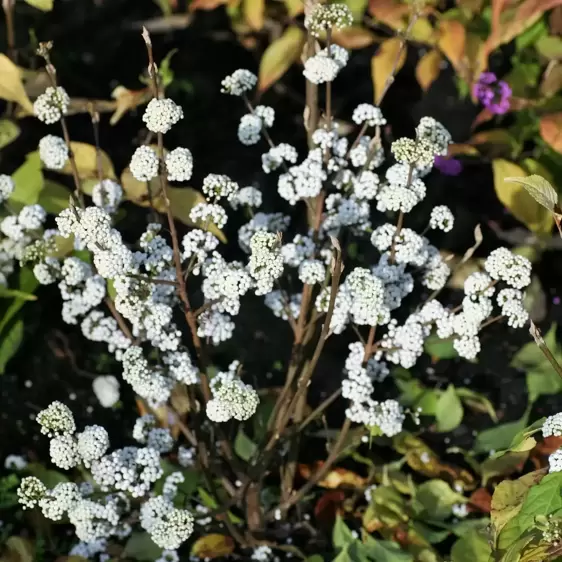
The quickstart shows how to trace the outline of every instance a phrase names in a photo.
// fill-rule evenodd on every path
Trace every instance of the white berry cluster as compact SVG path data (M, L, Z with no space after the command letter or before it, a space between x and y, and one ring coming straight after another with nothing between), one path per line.
M238 377L237 372L239 364L236 360L229 367L229 371L219 372L211 381L211 388L213 396L206 406L206 411L208 418L212 421L219 423L225 422L233 418L242 421L249 419L255 412L259 403L259 398L257 393L250 385L246 384Z
M69 97L65 90L61 87L55 88L51 86L46 88L45 92L38 97L33 104L34 115L43 122L47 124L53 124L60 120L62 116L66 115L70 101Z
M252 237L250 243L251 253L248 267L251 275L254 279L256 285L255 290L257 295L261 295L266 294L272 290L274 282L283 274L283 259L280 250L281 245L279 236L273 233L260 231L255 233Z
M143 120L150 131L154 133L166 133L184 116L182 108L176 104L169 98L158 99L154 98L148 103L143 116Z
M112 214L116 212L123 196L123 190L120 184L110 179L105 179L94 185L92 189L92 200L94 204L107 212L107 213Z
M179 182L183 182L187 181L191 178L193 169L193 159L191 151L187 148L177 147L166 155L165 162L169 181Z
M548 437L553 436L558 437L562 436L562 413L559 413L548 417L543 424L542 429L543 437Z
M440 205L433 208L431 212L430 219L430 228L436 230L440 230L444 232L448 232L451 231L454 225L454 216L448 207L443 205Z
M232 74L223 79L221 92L236 96L240 96L254 88L257 83L257 78L251 71L244 69L238 69Z
M155 152L151 147L143 145L136 149L131 159L129 167L131 173L137 181L147 182L156 177L158 173L158 158Z
M69 152L66 143L63 138L52 135L46 135L39 141L39 156L46 168L54 170L61 170L65 165L68 159Z
M330 50L324 49L306 60L304 66L303 74L307 80L315 84L320 84L334 81L338 74L347 64L349 56L348 51L337 45L331 45Z

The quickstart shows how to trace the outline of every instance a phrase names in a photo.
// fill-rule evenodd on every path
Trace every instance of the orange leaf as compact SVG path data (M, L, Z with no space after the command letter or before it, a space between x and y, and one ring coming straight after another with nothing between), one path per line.
M540 118L540 134L543 140L555 151L562 154L562 112L559 113L549 114Z
M392 74L396 75L403 66L406 59L406 47L402 48L402 39L395 37L386 40L381 44L379 49L373 57L371 61L371 72L374 88L374 97L376 105L380 104L381 98L387 87L387 81L392 80Z
M230 2L227 0L193 0L189 5L189 10L194 11L199 9L207 11L213 10L219 6L224 4L228 4Z
M439 25L439 32L438 47L449 60L458 73L463 66L465 53L466 41L466 32L464 27L459 21L453 20L442 20Z
M494 118L494 115L489 109L485 108L484 109L480 111L480 112L474 120L471 126L471 130L475 129L480 125Z
M270 44L265 51L260 62L258 89L261 93L266 90L282 76L290 67L295 62L300 58L305 41L305 32L296 26L291 26L285 30L282 36Z
M369 13L377 20L385 24L394 29L402 29L404 23L403 18L409 13L410 7L405 3L401 2L397 2L394 0L369 0Z
M350 26L339 31L335 31L332 36L335 43L344 48L349 49L359 49L364 48L372 44L377 40L377 36L372 32L362 26Z
M325 488L334 489L344 486L354 488L361 488L366 487L367 479L345 468L335 468L329 472L323 479L319 481L318 485ZM313 470L309 465L299 464L299 474L306 479L310 478L312 473L322 466L322 461L315 464Z
M486 488L479 488L471 494L469 500L470 504L476 508L478 508L471 511L476 511L478 510L485 513L490 513L491 509L491 505L492 497Z
M438 50L434 49L429 51L421 57L416 67L416 78L421 88L426 91L439 75L441 69L442 57Z
M542 455L549 455L559 449L562 445L562 437L556 436L550 436L545 438L542 442L538 443L533 452Z
M199 538L193 545L191 551L191 555L204 559L211 559L228 556L234 551L235 544L232 538L228 536L220 534L210 534Z

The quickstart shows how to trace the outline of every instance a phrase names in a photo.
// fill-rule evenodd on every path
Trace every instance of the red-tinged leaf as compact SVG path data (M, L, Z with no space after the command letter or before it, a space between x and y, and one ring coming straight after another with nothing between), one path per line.
M544 455L544 456L549 455L559 449L562 445L562 437L556 436L549 436L542 441L538 443L533 451L533 454Z
M368 11L375 19L396 30L401 30L403 27L405 17L409 14L410 7L405 3L393 0L370 0Z
M260 63L258 89L261 93L266 90L274 83L281 78L293 63L297 62L300 58L305 41L305 34L303 30L296 26L292 26L287 28L281 37L270 44L264 53Z
M486 488L479 488L471 494L469 500L470 504L469 507L469 511L480 511L486 513L490 513L491 507L492 496Z
M443 59L439 51L435 49L432 49L422 56L418 62L415 73L416 74L416 78L422 90L426 91L436 79L438 77L441 70L441 66Z
M325 526L329 526L333 525L336 516L340 511L346 496L345 492L341 490L330 490L322 495L317 502L314 509L314 513L318 523Z
M489 110L487 108L483 108L474 120L471 126L471 130L475 129L480 125L494 118L494 114Z
M463 67L465 54L466 40L466 30L461 22L454 20L441 20L439 27L439 38L437 44L439 48L449 60L458 73Z
M555 151L562 154L562 112L558 113L545 115L540 118L539 127L540 125L540 134L543 140Z
M210 534L200 537L193 545L191 551L191 555L195 556L202 559L211 559L229 556L234 551L235 545L233 539L228 536L220 534Z

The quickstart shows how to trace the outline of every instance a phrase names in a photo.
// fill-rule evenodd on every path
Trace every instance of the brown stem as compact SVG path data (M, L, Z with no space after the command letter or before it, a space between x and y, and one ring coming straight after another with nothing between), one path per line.
M319 116L318 93L318 85L306 80L306 98L305 123L305 128L307 132L308 143L309 149L312 149L314 145L312 138L314 131L318 128ZM315 42L315 38L308 32L307 36L306 53L306 58L314 56Z
M89 109L91 117L94 136L94 140L96 155L96 164L98 179L101 185L104 178L102 160L101 149L100 145L99 124L100 117L98 112L94 108L93 104L89 104Z
M104 300L104 301L118 325L121 330L129 340L133 341L134 338L130 329L124 319L121 315L117 310L111 298L107 297Z
M367 341L364 347L364 352L363 365L364 367L371 356L374 350L373 349L374 341L376 330L376 326L371 326L369 332Z
M307 483L304 485L287 500L283 502L276 508L267 514L266 518L270 520L274 518L276 512L280 511L282 516L287 512L289 508L303 499L328 472L340 454L351 425L351 421L346 418L339 434L337 441L333 446L326 460L309 479Z
M298 427L298 431L299 433L313 421L321 415L342 393L342 388L340 387L335 391L316 408L305 418Z
M404 215L403 211L400 211L395 232L393 236L392 241L390 252L389 263L393 264L395 260L396 249L396 245L402 229L404 220Z

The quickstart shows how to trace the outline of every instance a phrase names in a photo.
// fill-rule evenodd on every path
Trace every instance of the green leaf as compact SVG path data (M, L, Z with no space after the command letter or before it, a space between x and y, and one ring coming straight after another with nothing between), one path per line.
M148 562L153 561L160 557L162 553L162 548L158 547L152 540L149 534L144 532L135 532L137 533L132 533L125 546L123 553L123 557L129 557L135 560Z
M515 38L516 51L521 51L537 42L541 37L547 35L548 31L548 27L543 18L542 18Z
M47 12L52 10L53 8L54 0L25 0L26 3L42 11L43 11Z
M285 74L292 64L300 59L305 39L305 33L298 27L294 25L287 28L281 37L272 42L265 51L260 62L258 89L261 93L265 91Z
M453 346L453 341L449 339L441 339L436 334L432 334L425 340L424 347L425 352L434 357L441 359L449 359L457 357L459 356Z
M503 424L497 426L483 431L478 434L474 446L475 453L488 453L491 451L496 451L508 449L513 439L520 431L524 430L528 422L529 413L527 410L521 419Z
M57 215L69 206L71 192L63 185L49 179L44 180L44 186L39 196L38 203L49 213Z
M470 531L464 536L455 542L451 550L451 562L488 562L492 552L487 536L478 530L475 529Z
M258 448L256 444L246 435L242 428L239 429L234 442L234 450L239 457L248 462L253 458L256 453Z
M532 175L525 177L509 177L505 178L505 181L515 183L522 185L532 198L543 207L553 212L558 202L558 194L556 191L548 181L539 175Z
M363 547L364 550L370 559L374 562L411 562L415 559L412 554L403 551L397 543L385 540L376 540L371 536L367 535Z
M520 527L524 530L534 525L536 515L548 516L562 509L562 473L556 472L547 475L542 479L538 485L531 487L518 517Z
M551 365L535 342L533 341L525 345L519 350L511 361L510 366L526 371L532 370L537 371L547 371L552 369ZM562 359L562 352L556 340L556 330L557 326L554 322L544 337L545 343L555 356L559 355Z
M538 52L543 56L548 59L553 59L558 60L562 59L562 38L558 36L542 36L537 42L535 46Z
M4 374L7 363L12 358L19 348L23 339L24 327L23 319L18 319L13 324L9 331L2 336L0 343L0 374Z
M18 290L12 289L2 286L0 286L0 298L19 298L28 301L34 301L38 298L33 294Z
M470 389L462 387L463 388L456 388L457 395L465 405L474 410L480 412L486 412L495 423L499 422L493 405L485 396Z
M338 514L333 528L332 535L332 542L335 548L343 548L355 540L349 528L345 523L342 517Z
M6 146L15 140L19 136L20 132L19 126L12 121L7 119L0 119L0 149Z
M9 199L9 201L14 210L18 211L24 206L37 203L44 183L39 154L36 150L35 152L27 154L25 163L16 170L12 176L12 178L15 184L15 188Z
M541 395L555 395L562 391L562 379L553 368L548 372L532 372L527 373L526 378L527 387L529 395L529 401L532 403L536 401Z
M453 505L466 502L466 498L462 495L454 491L445 481L437 479L433 479L422 483L418 488L415 498L422 508L422 512L433 519L439 520L443 520L451 515Z
M19 291L30 294L35 290L39 284L31 269L27 267L21 267L19 274ZM5 329L9 324L12 319L19 311L26 302L24 298L16 297L4 314L0 323L0 338Z
M38 463L30 463L26 469L30 474L38 478L46 487L50 489L54 488L57 484L69 482L68 477L64 474L55 470L51 470Z
M529 456L529 451L521 451L515 452L509 451L498 457L490 457L483 461L481 466L482 476L482 482L485 487L491 479L499 475L508 475L514 472Z
M437 423L438 431L444 432L451 431L460 425L464 413L461 402L457 394L455 387L451 384L441 395L438 401L435 413Z
M255 441L260 442L264 437L267 431L268 423L275 407L276 399L269 395L266 399L261 400L255 413L252 417L253 435Z
M306 558L305 562L324 562L324 558L320 555L318 554L316 554Z

